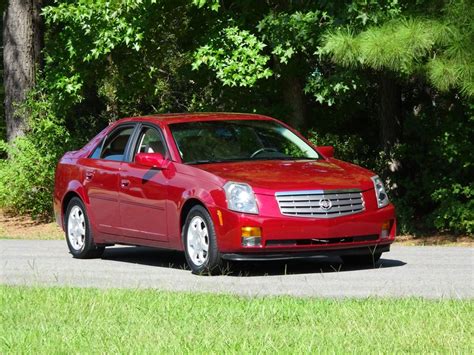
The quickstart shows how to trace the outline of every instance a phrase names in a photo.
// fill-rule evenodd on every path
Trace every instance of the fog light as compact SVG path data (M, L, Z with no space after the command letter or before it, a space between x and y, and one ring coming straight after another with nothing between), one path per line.
M380 236L381 239L385 239L389 237L391 225L391 221L385 221L382 225L382 230Z
M251 247L261 246L261 228L259 227L242 227L241 230L241 236L242 236L241 240L242 246Z

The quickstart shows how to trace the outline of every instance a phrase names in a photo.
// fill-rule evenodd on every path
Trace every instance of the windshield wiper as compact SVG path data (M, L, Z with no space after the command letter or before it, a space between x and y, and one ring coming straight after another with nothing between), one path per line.
M244 158L222 159L218 159L214 160L208 159L200 159L187 162L185 162L185 164L192 165L204 164L221 163L231 162L244 161L249 161L272 160L283 160L287 161L292 160L319 160L319 158L301 157L262 157L252 158L248 157L250 158Z
M290 157L289 160L318 160L321 158L305 157Z
M301 157L260 157L256 158L249 159L252 160L292 160L319 160L319 158Z
M247 161L252 159L244 158L230 158L228 159L224 159L206 160L204 159L185 162L187 164L201 164L220 163L232 162L243 161Z
M208 160L200 159L202 160L197 160L186 162L186 164L194 165L197 164L205 164L214 163L223 162L220 160Z

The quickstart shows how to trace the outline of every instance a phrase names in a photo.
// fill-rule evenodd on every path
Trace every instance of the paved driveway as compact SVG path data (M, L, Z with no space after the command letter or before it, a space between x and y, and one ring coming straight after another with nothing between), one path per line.
M108 288L112 287L135 288L151 288L167 290L229 293L244 295L285 295L326 297L409 296L418 296L430 298L474 298L474 248L454 247L411 247L393 246L391 252L382 255L381 261L374 267L362 269L344 267L338 258L314 259L296 262L234 263L230 271L224 271L224 275L210 277L193 275L186 267L183 254L147 248L118 246L107 249L102 259L88 260L74 260L68 252L65 241L8 240L0 240L0 283L14 285L59 285Z

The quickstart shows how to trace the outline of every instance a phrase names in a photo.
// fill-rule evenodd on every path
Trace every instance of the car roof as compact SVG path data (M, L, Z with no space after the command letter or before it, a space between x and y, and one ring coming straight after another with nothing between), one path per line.
M276 120L268 116L258 114L240 113L216 112L209 113L201 112L196 113L180 113L160 114L144 116L131 117L120 119L116 123L139 121L141 122L145 121L165 124L165 125L169 124L187 122L210 121L235 120Z

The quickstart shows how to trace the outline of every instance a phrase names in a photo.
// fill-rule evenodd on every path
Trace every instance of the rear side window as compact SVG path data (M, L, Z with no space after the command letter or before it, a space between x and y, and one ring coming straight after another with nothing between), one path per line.
M134 128L129 126L117 129L109 136L107 138L104 144L104 146L100 155L100 158L105 160L122 161L124 157L127 145L133 132Z

